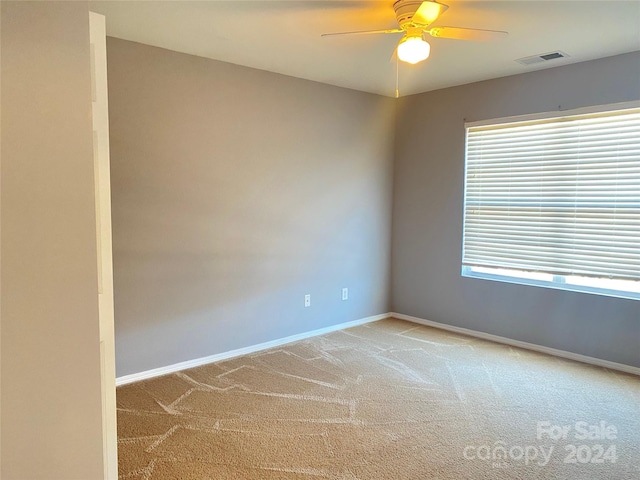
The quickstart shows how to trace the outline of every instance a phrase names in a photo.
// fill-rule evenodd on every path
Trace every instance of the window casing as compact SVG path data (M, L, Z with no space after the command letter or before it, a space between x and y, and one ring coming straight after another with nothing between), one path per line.
M594 111L576 111L523 118L466 124L466 160L462 275L467 276L640 299L640 105L606 106Z

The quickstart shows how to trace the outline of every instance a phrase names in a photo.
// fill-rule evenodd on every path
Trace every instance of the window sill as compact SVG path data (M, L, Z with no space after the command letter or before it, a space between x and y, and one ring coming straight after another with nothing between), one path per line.
M640 292L619 290L583 285L579 285L566 282L565 277L553 277L553 280L545 280L541 278L525 278L518 275L519 271L512 271L514 275L500 273L491 273L487 271L477 271L474 267L463 266L461 273L463 277L474 278L523 285L540 287L575 292L593 294L598 295L625 299L640 300ZM530 276L544 277L544 274L534 274ZM529 272L520 272L525 276Z

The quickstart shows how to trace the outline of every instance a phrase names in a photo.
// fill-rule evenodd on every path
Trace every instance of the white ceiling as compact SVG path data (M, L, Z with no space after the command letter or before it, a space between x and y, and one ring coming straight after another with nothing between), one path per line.
M397 27L392 0L324 1L320 0L148 1L91 1L91 9L107 16L107 35L172 50L358 90L392 96L395 90L396 63L390 61L400 34L320 38L321 33ZM452 86L640 50L640 0L624 1L526 1L522 0L480 1L440 0L451 7L431 26L452 26L509 31L509 37L494 44L432 38L431 58L415 66L400 63L400 96ZM524 66L514 61L519 58L556 51L566 52L571 57L533 66Z

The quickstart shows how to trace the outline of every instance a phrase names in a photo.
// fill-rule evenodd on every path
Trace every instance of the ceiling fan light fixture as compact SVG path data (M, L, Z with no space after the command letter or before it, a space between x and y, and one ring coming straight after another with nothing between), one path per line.
M397 48L397 54L399 59L404 62L412 64L415 64L425 60L429 57L430 51L430 44L424 40L421 36L408 36L402 39Z

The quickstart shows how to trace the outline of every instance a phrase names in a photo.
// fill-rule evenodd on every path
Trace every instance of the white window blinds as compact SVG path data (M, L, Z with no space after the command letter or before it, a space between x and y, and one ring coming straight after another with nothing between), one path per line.
M640 280L640 107L612 112L578 115L495 125L467 127L466 175L464 217L463 267L503 268L565 276L571 275L624 280Z

